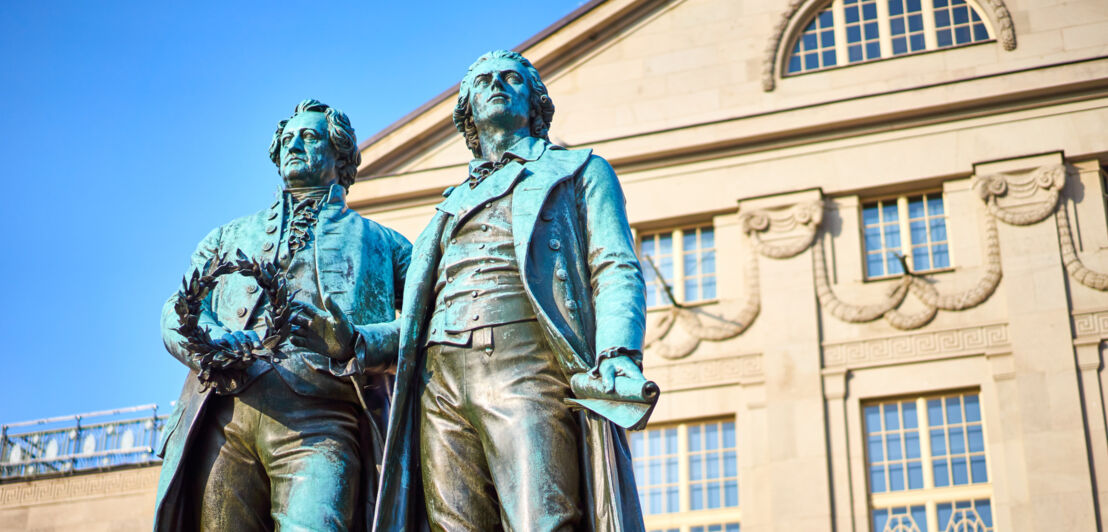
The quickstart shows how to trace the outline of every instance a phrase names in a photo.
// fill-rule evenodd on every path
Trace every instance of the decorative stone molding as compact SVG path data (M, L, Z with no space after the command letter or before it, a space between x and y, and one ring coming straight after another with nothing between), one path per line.
M1006 223L1016 226L1025 226L1037 223L1054 213L1064 265L1069 275L1083 285L1099 291L1108 291L1108 274L1093 271L1085 266L1078 255L1070 227L1068 213L1064 201L1060 201L1068 172L1065 164L1049 164L1021 174L995 174L976 177L973 187L988 206L991 213Z
M804 5L809 3L830 4L824 0L790 0L785 8L779 16L763 52L762 81L762 87L765 92L769 92L775 89L778 66L778 54L782 49L791 20L795 17ZM980 6L990 11L996 23L996 37L1006 51L1016 50L1016 39L1012 17L1002 0L984 0Z
M848 342L825 343L823 351L823 367L853 369L943 358L950 358L983 353L1009 345L1008 324L991 325L895 336Z
M760 254L769 258L780 259L790 258L806 250L813 242L822 222L823 212L822 202L810 202L781 207L756 210L741 215L741 222L744 233L750 238L754 249Z
M645 345L648 352L670 360L688 357L704 340L721 341L737 337L750 326L761 311L761 291L758 265L759 255L775 259L784 259L796 256L811 246L823 220L823 201L808 201L753 209L740 215L739 222L751 248L757 253L747 253L747 263L743 271L746 282L746 300L723 300L711 313L701 308L689 308L673 307L649 321ZM814 191L808 191L808 195L819 195ZM673 330L677 325L681 332Z
M1017 45L1012 16L1002 0L985 0L983 7L990 9L997 24L997 38L1007 52L1015 50Z
M900 330L918 329L931 322L939 310L960 311L980 305L994 293L1002 277L999 242L995 221L991 215L986 215L984 225L985 259L985 269L977 283L968 290L952 294L941 294L929 277L908 273L889 289L884 300L868 304L857 304L845 302L837 296L831 287L827 270L827 262L820 242L813 246L813 272L818 299L825 312L842 321L853 323L866 323L883 317L893 327ZM898 310L910 293L925 306L924 310L911 314L906 314Z
M760 311L760 290L758 260L757 255L752 253L748 258L744 274L746 298L740 305L734 300L723 301L714 309L719 315L710 314L700 308L683 308L675 306L648 323L644 345L647 353L658 355L668 359L680 359L692 353L703 340L714 341L721 341L733 338L743 333L755 319ZM679 324L682 334L671 334L675 325Z
M1108 291L1108 274L1093 271L1085 266L1078 255L1071 231L1066 207L1064 203L1056 210L1056 220L1059 237L1063 263L1069 275L1083 285L1099 291Z
M1009 225L1022 226L1038 223L1055 211L1061 191L1065 184L1066 169L1063 164L1043 166L1033 171L1022 174L995 174L976 177L972 186L988 207L992 214Z
M650 375L666 392L735 384L750 385L764 382L763 357L761 353L755 353L731 357L681 363L650 368Z
M702 341L721 341L730 339L744 333L760 312L760 287L759 256L780 260L795 257L810 247L819 231L823 218L822 198L822 193L814 189L789 196L793 201L776 196L772 197L743 200L740 205L756 205L740 215L740 225L753 253L748 253L744 270L745 300L724 300L709 313L702 308L690 308L674 307L652 319L647 328L648 333L645 342L647 352L669 359L680 359L692 353Z
M1076 337L1091 337L1108 338L1108 309L1102 311L1081 313L1072 315L1074 331Z
M0 508L33 505L131 493L154 492L161 466L150 466L120 471L111 471L80 474L58 478L24 481L0 484Z
M800 8L807 0L791 0L778 18L763 53L762 84L764 92L774 91L777 66L777 55L780 48L790 21Z

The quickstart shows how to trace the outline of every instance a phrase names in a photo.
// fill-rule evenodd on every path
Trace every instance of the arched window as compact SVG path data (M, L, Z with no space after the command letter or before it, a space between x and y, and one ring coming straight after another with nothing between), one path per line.
M924 51L971 44L994 39L994 35L979 7L970 0L835 0L815 14L794 41L784 69L784 75L795 74Z

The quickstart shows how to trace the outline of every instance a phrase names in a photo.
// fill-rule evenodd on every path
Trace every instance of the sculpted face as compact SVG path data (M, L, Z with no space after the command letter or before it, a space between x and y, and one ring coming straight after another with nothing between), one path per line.
M280 173L288 187L324 186L337 182L336 157L327 132L327 120L322 112L307 111L298 114L291 118L285 126L280 139Z
M480 130L485 127L493 127L510 131L530 127L530 105L531 91L522 65L512 59L502 58L494 58L480 63L472 71L472 83L470 93L470 101L475 126Z

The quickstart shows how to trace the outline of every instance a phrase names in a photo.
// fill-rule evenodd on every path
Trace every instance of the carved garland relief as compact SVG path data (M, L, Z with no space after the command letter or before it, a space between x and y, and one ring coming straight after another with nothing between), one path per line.
M988 209L983 223L984 267L977 282L967 290L944 294L930 276L909 273L891 286L883 300L867 303L847 302L834 292L830 282L823 247L817 240L823 214L822 201L752 211L742 215L741 224L750 249L744 270L746 297L742 300L724 300L711 313L695 308L673 307L650 322L645 344L648 352L670 359L679 359L689 355L704 341L721 341L734 338L746 331L760 311L759 257L782 260L794 257L812 247L813 279L821 308L833 317L848 323L863 323L882 319L898 330L919 329L932 321L939 311L962 311L982 304L994 293L1002 276L1000 250L996 219L1015 227L1039 223L1054 212L1063 260L1067 273L1081 284L1100 291L1108 291L1108 274L1092 271L1081 262L1074 243L1064 202L1060 202L1067 175L1066 165L1045 166L1024 174L995 174L976 177L972 186ZM921 303L925 309L912 313L901 312L900 307L910 295Z

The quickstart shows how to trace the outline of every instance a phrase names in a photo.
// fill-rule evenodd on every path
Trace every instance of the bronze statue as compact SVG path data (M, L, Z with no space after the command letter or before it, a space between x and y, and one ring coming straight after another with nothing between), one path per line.
M349 210L344 192L353 182L360 156L348 118L342 112L312 99L301 102L290 119L280 122L269 151L286 186L269 208L216 228L197 247L182 291L169 299L162 314L162 331L167 350L191 369L160 449L164 459L157 492L155 530L330 530L369 529L388 409L389 370L397 350L395 312L399 307L411 246L403 236Z
M394 408L389 427L375 530L417 530L428 524L432 530L641 530L643 526L625 433L603 407L605 401L620 403L616 384L629 382L638 387L644 407L622 426L642 426L658 391L640 374L645 308L644 282L626 217L622 187L608 162L586 150L569 150L550 143L547 133L555 109L535 67L518 53L503 50L487 53L472 65L462 82L453 120L474 155L465 182L446 191L431 221L416 241L404 293ZM609 396L589 404L585 387Z

